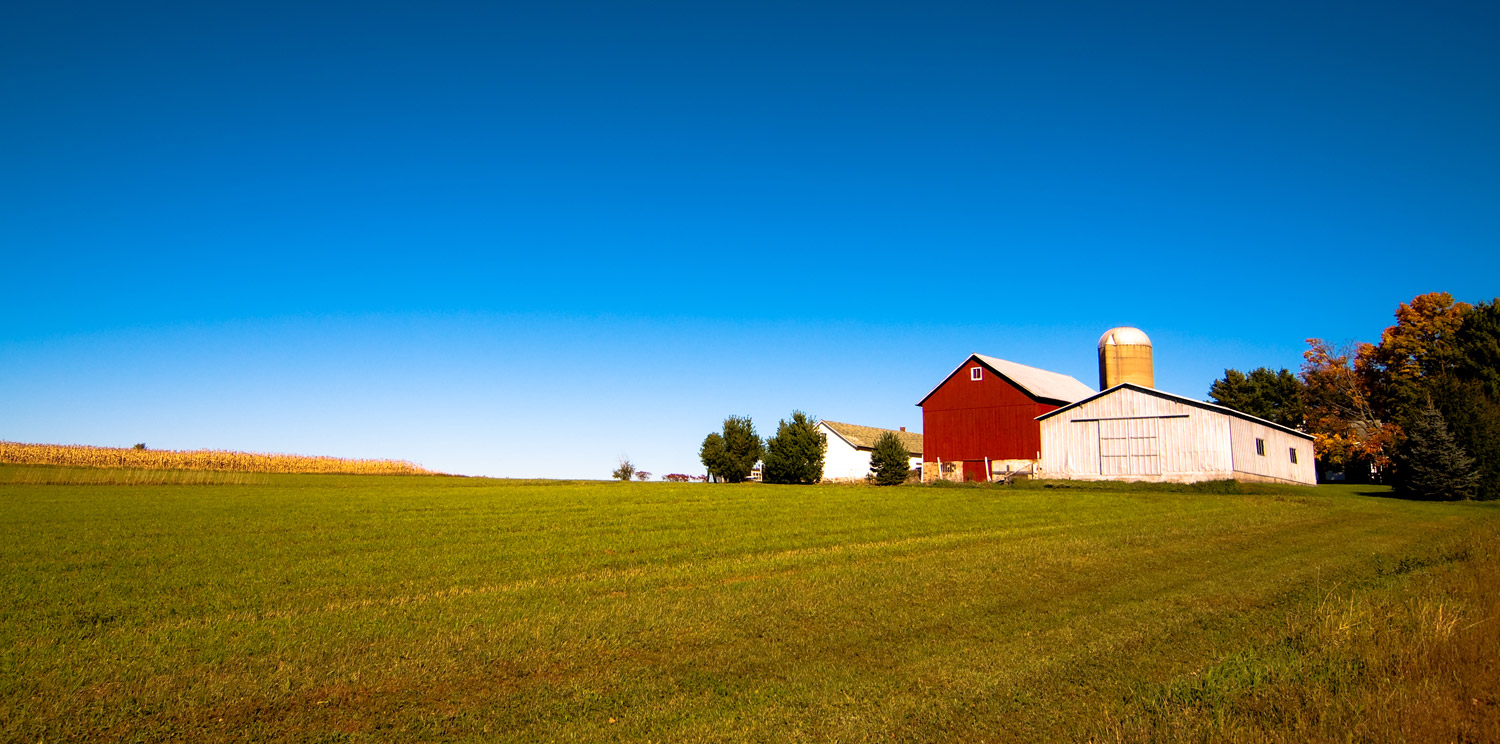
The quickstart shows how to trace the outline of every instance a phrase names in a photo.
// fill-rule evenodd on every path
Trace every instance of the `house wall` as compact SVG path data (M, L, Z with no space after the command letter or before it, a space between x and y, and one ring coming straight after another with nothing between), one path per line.
M982 380L970 380L970 369L981 364L971 359L934 390L923 403L923 459L928 462L961 460L978 463L974 466L982 473L984 460L1029 460L1035 458L1041 448L1040 429L1034 418L1059 406L1039 403L992 370L985 367Z
M830 480L863 480L869 473L871 452L856 449L840 436L820 424L819 429L826 437L828 446L825 458L823 477Z

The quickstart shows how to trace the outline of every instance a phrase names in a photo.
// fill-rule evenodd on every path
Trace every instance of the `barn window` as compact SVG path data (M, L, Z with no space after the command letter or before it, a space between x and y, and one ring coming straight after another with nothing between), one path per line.
M1264 439L1260 438L1256 438L1255 442L1256 444L1256 450L1258 455L1263 456L1265 455L1265 444Z
M983 368L978 366L971 368L971 380L977 381L983 379Z
M1290 462L1297 465L1298 461L1297 448L1289 448L1290 458Z

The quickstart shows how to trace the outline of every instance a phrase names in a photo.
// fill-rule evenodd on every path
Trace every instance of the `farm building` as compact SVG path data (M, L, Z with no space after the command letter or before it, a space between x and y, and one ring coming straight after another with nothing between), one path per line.
M895 433L906 447L910 456L909 464L914 470L921 467L923 444L923 435L905 431L904 427L899 430L893 430L826 421L819 422L819 431L825 435L827 443L824 468L824 479L836 481L862 481L870 474L871 454L878 439L887 432Z
M1037 474L1042 478L1184 482L1231 478L1243 480L1315 485L1313 436L1228 408L1167 393L1127 381L1039 417L1042 459Z
M994 473L1030 469L1040 456L1042 445L1038 416L1092 396L1096 391L1073 377L993 357L973 353L917 404L922 407L924 436L923 457L924 480L945 477L967 480L989 481Z

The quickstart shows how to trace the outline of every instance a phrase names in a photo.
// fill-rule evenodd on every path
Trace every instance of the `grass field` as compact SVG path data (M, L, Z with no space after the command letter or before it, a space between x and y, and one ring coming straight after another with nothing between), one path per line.
M506 481L425 476L261 475L200 481L0 465L0 740L11 741L1028 741L1500 741L1500 550L1500 508L1492 504L1408 503L1351 487L1215 489L838 487Z

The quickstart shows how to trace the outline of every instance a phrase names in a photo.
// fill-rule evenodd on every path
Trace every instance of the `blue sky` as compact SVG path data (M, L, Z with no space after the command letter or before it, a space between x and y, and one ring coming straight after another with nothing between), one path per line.
M919 399L972 351L1095 379L1094 341L1109 326L1138 325L1155 340L1159 387L1200 398L1225 368L1297 367L1305 337L1375 340L1399 302L1439 289L1471 303L1500 295L1500 5L1489 3L516 3L13 3L0 10L0 313L0 440L406 458L450 473L603 478L622 454L654 473L701 472L696 446L727 414L751 414L764 435L794 409L855 424L920 429Z

